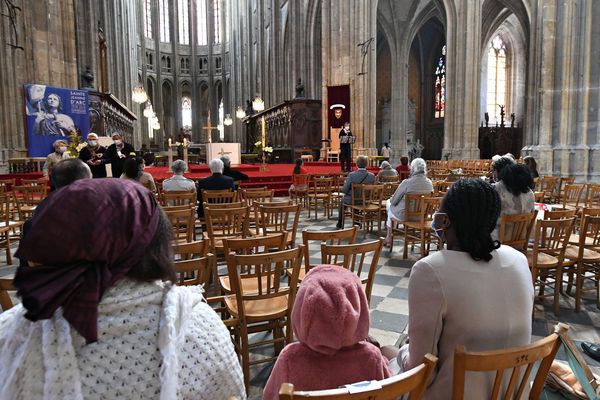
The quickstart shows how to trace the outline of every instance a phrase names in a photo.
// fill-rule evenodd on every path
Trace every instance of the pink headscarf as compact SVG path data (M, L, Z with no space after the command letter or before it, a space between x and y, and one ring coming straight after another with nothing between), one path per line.
M98 305L105 291L126 275L130 269L141 262L145 251L155 234L159 219L160 210L152 193L134 181L110 179L79 180L51 194L38 209L33 220L30 233L22 240L15 256L41 265L33 267L18 268L14 281L23 305L27 310L26 317L33 321L51 318L58 308L62 306L65 319L89 342L97 341Z

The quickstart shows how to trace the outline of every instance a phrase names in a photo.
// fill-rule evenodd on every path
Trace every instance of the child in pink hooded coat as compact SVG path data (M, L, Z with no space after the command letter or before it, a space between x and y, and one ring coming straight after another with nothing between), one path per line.
M344 385L367 380L380 380L391 376L387 361L377 347L365 341L369 330L369 306L359 278L353 273L339 266L320 266L312 269L306 276L299 288L292 313L292 326L298 341L288 345L279 355L263 393L263 400L276 400L282 383L293 383L295 390L310 390L333 389Z

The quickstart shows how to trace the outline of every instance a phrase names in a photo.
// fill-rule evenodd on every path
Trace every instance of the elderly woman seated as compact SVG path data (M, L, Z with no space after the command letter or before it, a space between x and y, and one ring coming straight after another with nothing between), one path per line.
M54 193L35 214L30 232L21 242L16 256L29 262L32 267L19 267L13 282L23 303L0 315L0 383L2 398L13 399L71 398L224 399L234 396L245 398L242 372L227 329L219 317L204 301L201 287L176 287L171 284L175 278L169 222L151 193L138 184L128 180L87 179L77 181Z
M392 168L391 164L387 161L383 161L380 166L380 170L376 177L376 180L378 183L383 182L385 178L392 177L396 177L398 176L398 172L394 169Z
M403 221L405 218L405 196L407 193L416 194L428 194L433 192L433 186L431 180L426 177L426 162L421 158L415 158L410 165L411 172L409 178L405 180L400 184L391 198L386 201L387 219L386 225L387 227L387 235L385 245L389 247L391 238L392 220Z

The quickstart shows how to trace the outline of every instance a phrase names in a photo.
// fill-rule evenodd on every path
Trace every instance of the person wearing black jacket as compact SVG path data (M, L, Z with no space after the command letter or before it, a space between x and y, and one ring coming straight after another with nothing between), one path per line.
M351 171L351 165L352 161L350 137L354 136L350 130L350 123L345 121L343 129L339 132L340 146L340 156L341 170L349 172Z
M116 132L112 134L113 143L107 149L105 156L105 162L111 164L112 172L112 177L119 178L123 172L124 160L132 155L135 156L135 151L132 145L124 142L122 135Z
M223 190L230 189L235 192L235 187L233 179L230 177L223 175L223 162L218 157L209 161L209 167L212 173L212 175L199 181L198 186L198 197L199 201L198 212L198 217L203 219L204 214L202 194L201 190Z
M248 176L240 171L235 170L231 169L231 162L228 156L224 156L220 158L224 165L223 171L223 175L226 176L230 177L235 181L233 182L239 181L243 181L248 180Z
M88 165L94 178L104 178L107 177L105 163L107 162L104 158L107 149L98 143L98 135L92 132L90 132L87 137L87 146L81 149L79 153L79 158Z

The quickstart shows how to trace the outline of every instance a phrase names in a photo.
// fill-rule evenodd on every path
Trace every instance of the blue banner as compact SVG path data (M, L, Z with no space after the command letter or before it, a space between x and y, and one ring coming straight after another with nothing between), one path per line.
M88 93L86 90L68 89L36 84L24 84L25 94L26 116L28 137L28 151L30 157L44 157L53 151L52 145L56 140L63 139L68 141L71 134L75 132L85 140L89 131L90 126Z

